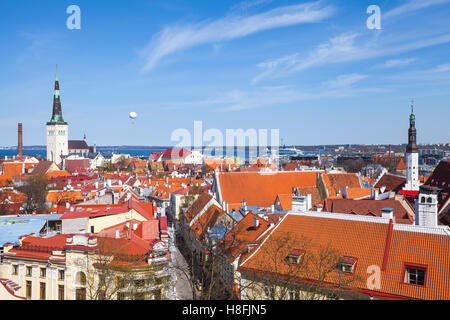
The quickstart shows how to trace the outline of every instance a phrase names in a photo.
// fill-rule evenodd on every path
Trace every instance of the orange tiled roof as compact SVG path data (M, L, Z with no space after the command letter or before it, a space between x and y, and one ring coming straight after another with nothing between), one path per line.
M22 172L23 167L23 163L19 162L3 162L3 164L4 172L5 176L12 178L12 177L19 176Z
M282 210L292 210L292 193L290 194L278 194L277 196L280 203L281 209Z
M347 188L347 198L350 199L356 199L369 196L371 195L371 188Z
M241 203L244 201L249 205L257 205L263 207L270 207L275 201L277 194L287 194L292 193L292 187L305 187L316 186L317 172L233 172L231 173L220 173L219 177L222 199L228 203Z
M236 258L247 250L248 243L255 241L258 237L268 230L270 226L269 222L255 214L249 212L245 217L238 222L234 227L224 238L221 243L223 244L224 248L228 254L234 258ZM254 226L254 221L256 218L259 222L259 225L256 229Z
M48 179L50 179L54 177L68 176L72 176L71 175L69 172L65 171L54 171L52 172L48 172L45 174Z
M205 233L208 229L208 228L212 228L216 224L217 220L223 212L223 210L215 205L211 205L192 225L190 228L199 239L202 238Z
M403 159L401 159L398 164L396 169L400 171L406 170L406 165Z
M350 284L357 291L376 296L391 298L438 299L446 300L450 299L450 237L442 232L438 233L414 232L413 226L394 226L390 233L390 224L364 221L359 220L353 221L340 218L320 217L312 215L298 214L288 214L276 227L269 237L274 239L278 236L289 234L291 238L296 237L300 239L303 236L312 241L313 245L307 249L317 253L319 246L325 246L329 244L343 256L356 258L355 274L362 278ZM246 255L241 261L240 270L246 272L273 272L274 268L271 262L273 259L266 256L267 250L255 250L253 255ZM405 264L420 265L425 266L427 270L425 286L413 285L404 283ZM369 290L367 286L367 279L372 274L366 272L370 266L378 266L381 270L381 288ZM337 285L339 281L338 274L334 273L327 278L326 282ZM281 275L288 269L282 268L280 263L277 267ZM269 246L270 240L261 245ZM287 250L285 255L279 254L280 258L287 255ZM387 263L383 271L383 263ZM348 277L342 273L341 277Z
M358 176L350 173L346 174L339 173L337 174L325 174L323 175L325 183L328 189L329 196L334 196L342 193L344 185L350 188L361 188L361 185Z

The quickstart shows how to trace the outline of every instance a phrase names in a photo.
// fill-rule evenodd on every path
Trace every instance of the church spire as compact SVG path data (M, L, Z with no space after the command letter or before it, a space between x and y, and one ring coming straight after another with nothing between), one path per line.
M416 143L416 136L417 134L415 126L414 102L412 99L411 106L410 125L410 127L408 131L408 140L407 153L418 153L418 147Z
M67 124L64 120L62 115L62 111L60 97L58 74L57 65L56 66L56 72L54 89L54 93L53 110L51 120L47 123L50 124Z

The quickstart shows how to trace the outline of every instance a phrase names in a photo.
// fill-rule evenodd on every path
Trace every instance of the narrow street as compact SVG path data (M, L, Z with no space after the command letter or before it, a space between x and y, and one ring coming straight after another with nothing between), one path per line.
M188 265L184 257L180 252L177 246L175 246L176 272L177 279L175 287L176 291L176 300L189 300L193 299L192 292L188 276L184 270L188 271Z

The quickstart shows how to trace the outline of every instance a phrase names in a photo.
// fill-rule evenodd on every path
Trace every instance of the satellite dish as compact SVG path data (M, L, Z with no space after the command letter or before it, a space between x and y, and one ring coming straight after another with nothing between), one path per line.
M130 119L135 119L137 116L136 112L130 112L129 115Z

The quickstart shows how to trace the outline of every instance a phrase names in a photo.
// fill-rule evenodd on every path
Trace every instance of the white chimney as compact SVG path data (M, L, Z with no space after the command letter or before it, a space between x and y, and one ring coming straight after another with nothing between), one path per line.
M393 220L394 216L394 209L392 208L383 208L382 211L382 218L387 218L385 219Z
M259 226L259 219L255 218L254 219L254 226L256 230Z
M342 195L344 199L348 199L348 186L344 185L346 186L343 186L343 188Z
M275 211L275 206L273 203L271 206L271 212L274 213Z
M371 200L377 200L379 195L379 193L378 189L374 188L372 188L371 191Z

